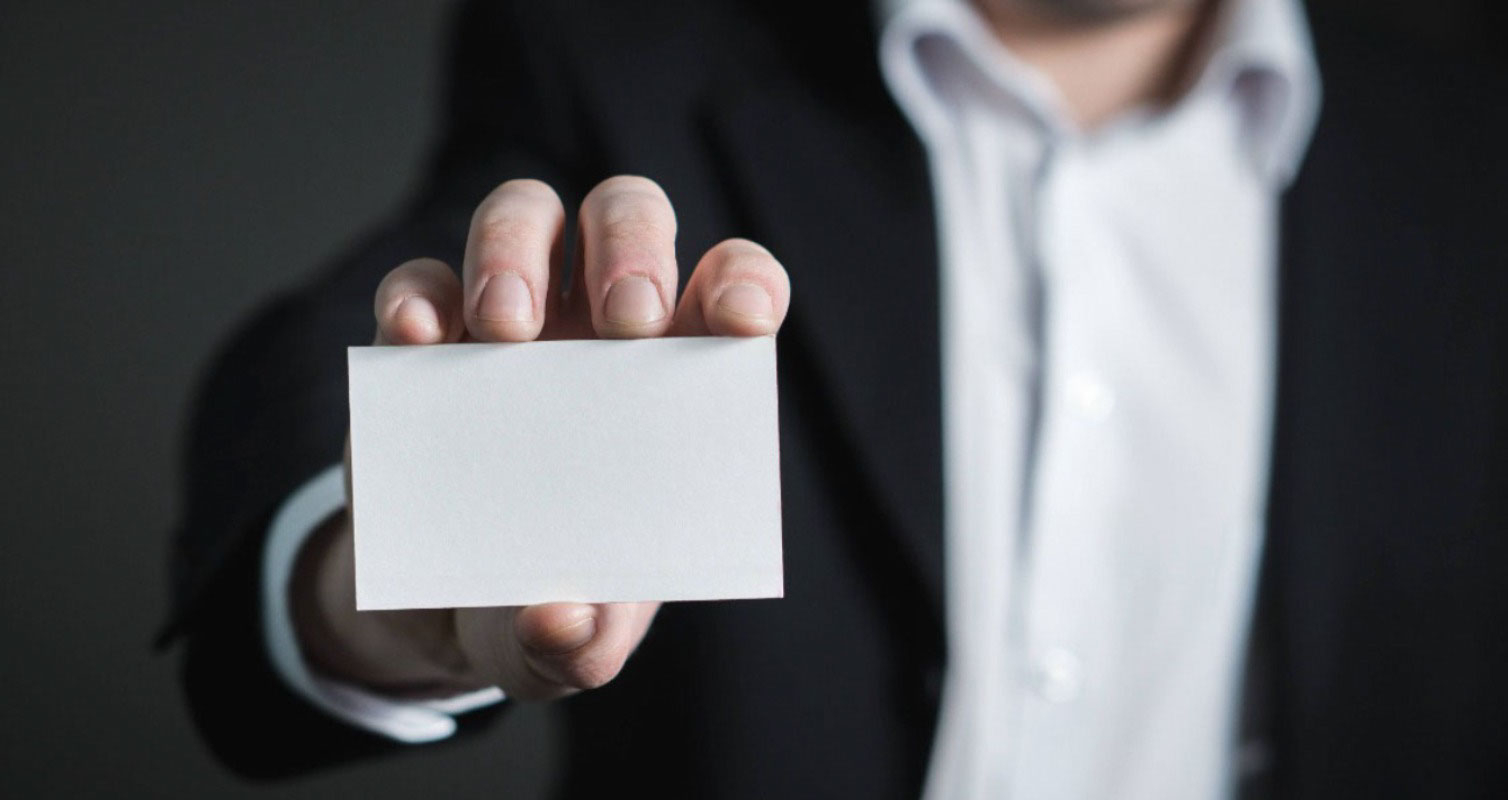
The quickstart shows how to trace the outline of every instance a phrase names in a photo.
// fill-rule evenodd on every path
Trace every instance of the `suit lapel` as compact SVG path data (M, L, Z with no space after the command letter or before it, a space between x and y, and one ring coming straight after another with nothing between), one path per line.
M786 265L793 279L793 304L786 335L811 356L820 392L839 435L857 457L854 463L875 504L893 524L890 532L939 623L942 610L942 496L937 261L932 203L923 152L894 107L857 114L849 104L820 99L793 87L773 88L765 86L723 100L712 117L717 144L725 149L735 193L747 199L746 222Z

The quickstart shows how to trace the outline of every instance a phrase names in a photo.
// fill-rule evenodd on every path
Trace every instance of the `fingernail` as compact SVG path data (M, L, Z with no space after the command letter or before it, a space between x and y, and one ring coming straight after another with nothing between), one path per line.
M431 304L424 298L417 295L410 295L402 300L393 312L393 321L418 327L424 340L432 340L440 338L441 332L436 312Z
M736 283L725 288L718 297L717 306L724 310L741 316L759 318L771 318L774 314L772 299L767 291L758 285L747 283Z
M559 626L551 630L546 642L538 643L544 645L532 647L536 652L546 655L560 655L574 651L586 645L595 635L596 608L589 605L582 605L571 609L567 619Z
M665 311L658 288L648 279L636 276L622 279L610 288L603 309L603 316L606 321L621 325L644 325L664 319Z
M533 296L524 280L515 273L505 273L490 277L478 299L477 317L483 320L501 322L529 322L534 320Z

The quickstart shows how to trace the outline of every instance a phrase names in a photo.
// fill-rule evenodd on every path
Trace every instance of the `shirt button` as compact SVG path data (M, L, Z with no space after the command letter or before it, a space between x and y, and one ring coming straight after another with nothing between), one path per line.
M1081 662L1075 654L1062 648L1050 648L1041 653L1035 660L1033 666L1034 689L1044 699L1053 703L1067 703L1077 698L1081 692L1083 679Z
M1087 419L1094 421L1102 421L1108 418L1115 408L1115 396L1112 390L1095 376L1088 373L1079 373L1071 376L1066 383L1066 396L1071 406Z

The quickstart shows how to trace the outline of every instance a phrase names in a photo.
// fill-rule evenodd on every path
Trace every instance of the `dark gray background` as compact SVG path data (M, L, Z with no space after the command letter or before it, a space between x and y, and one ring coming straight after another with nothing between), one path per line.
M394 206L411 186L430 135L450 4L417 0L321 0L315 3L142 2L109 4L11 0L0 14L0 393L0 783L10 795L249 795L256 791L223 772L195 738L176 684L177 659L151 654L148 641L164 610L166 537L175 508L175 454L190 387L219 337L268 294L300 278ZM475 740L262 789L275 796L408 796L436 790L443 796L538 797L550 772L552 721L541 708L523 708ZM1343 0L1386 26L1424 42L1497 58L1505 53L1502 4L1491 0Z

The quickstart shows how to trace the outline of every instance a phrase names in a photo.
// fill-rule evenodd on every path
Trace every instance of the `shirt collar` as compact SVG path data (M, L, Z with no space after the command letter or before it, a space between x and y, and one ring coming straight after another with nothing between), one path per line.
M1320 95L1320 79L1306 20L1297 0L1233 0L1225 18L1218 45L1199 81L1214 87L1225 86L1241 98L1259 165L1285 186L1296 174L1318 118Z
M1200 93L1227 91L1233 94L1243 115L1243 127L1256 168L1278 186L1289 184L1298 170L1319 113L1320 81L1308 28L1298 0L1225 0L1204 68L1178 104L1185 103ZM997 90L1004 91L1043 126L1058 133L1066 133L1058 92L1041 73L1013 57L988 29L968 0L874 0L877 19L881 25L880 60L890 90L924 137L938 134L947 123L949 101L933 60L923 57L923 51L943 40L972 64Z

